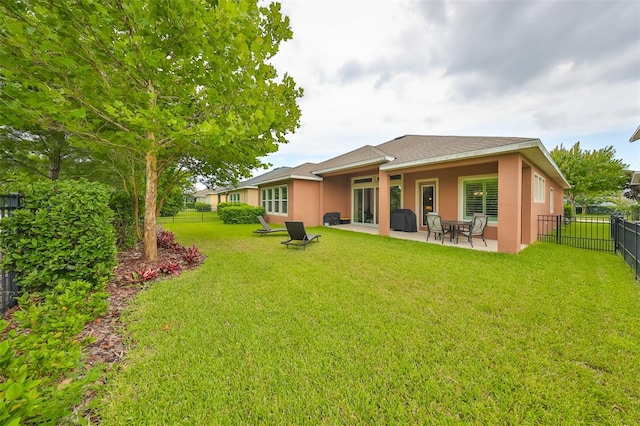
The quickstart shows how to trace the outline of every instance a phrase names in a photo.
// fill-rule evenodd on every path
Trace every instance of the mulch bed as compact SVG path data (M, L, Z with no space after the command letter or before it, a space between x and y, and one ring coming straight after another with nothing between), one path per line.
M127 308L129 300L146 288L154 281L161 279L167 279L174 275L163 275L159 274L157 279L140 284L128 284L125 277L136 271L140 271L144 267L157 267L160 263L171 261L179 263L182 259L182 253L173 249L158 247L158 260L153 262L143 262L143 247L141 242L138 247L118 253L118 265L115 271L113 279L107 285L109 307L105 315L86 325L79 338L91 337L96 340L84 349L87 363L91 365L98 361L110 365L122 359L126 352L127 345L123 342L121 330L122 326L120 319L121 313ZM182 270L196 268L203 261L202 256L199 264L183 264Z

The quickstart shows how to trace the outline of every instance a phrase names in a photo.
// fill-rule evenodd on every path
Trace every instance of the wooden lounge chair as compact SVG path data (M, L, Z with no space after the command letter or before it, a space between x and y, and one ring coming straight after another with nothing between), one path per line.
M264 219L262 215L259 215L258 218L259 221L262 226L263 227L252 232L262 235L261 236L267 234L279 232L287 232L287 228L271 228Z
M287 248L291 245L306 248L306 245L316 239L317 243L319 240L320 234L307 234L304 226L303 222L285 222L286 227L289 234L289 240L281 242L281 244L285 244Z

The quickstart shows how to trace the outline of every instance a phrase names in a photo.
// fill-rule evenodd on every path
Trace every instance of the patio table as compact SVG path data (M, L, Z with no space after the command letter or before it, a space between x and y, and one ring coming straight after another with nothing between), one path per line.
M471 221L451 220L442 220L442 226L448 226L451 231L450 234L450 241L457 243L457 230L463 227L467 227L471 225Z

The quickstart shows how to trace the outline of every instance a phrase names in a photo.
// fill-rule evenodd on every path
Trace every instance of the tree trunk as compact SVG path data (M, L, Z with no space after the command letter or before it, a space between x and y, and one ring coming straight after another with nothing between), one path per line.
M50 180L58 180L60 172L62 159L60 155L58 154L59 155L54 155L49 157L48 175Z
M143 237L143 233L140 227L140 223L139 218L140 214L139 195L139 191L138 184L136 178L135 173L133 173L132 191L134 215L135 221L135 230L138 241L140 241Z
M144 261L156 261L157 259L156 212L156 205L158 185L157 158L154 153L148 152L146 156L146 184L145 203L144 226ZM149 137L153 138L152 133Z
M68 150L68 146L66 140L66 134L59 132L51 132L48 137L53 140L53 147L48 150L48 177L52 180L58 180L59 178L63 157ZM42 134L40 137L45 138Z
M156 145L155 140L155 135L153 131L147 131L147 139L150 143L149 148L146 154L146 184L145 201L144 224L144 261L156 261L158 257L157 245L156 224L157 216L156 212L158 185L157 154L155 150ZM149 94L155 94L155 90L152 81L149 81L147 88ZM155 96L150 96L150 106L155 108Z

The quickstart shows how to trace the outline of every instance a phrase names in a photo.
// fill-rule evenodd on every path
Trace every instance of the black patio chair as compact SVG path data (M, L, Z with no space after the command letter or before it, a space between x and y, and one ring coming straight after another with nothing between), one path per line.
M306 248L306 245L316 239L317 243L319 240L320 234L307 234L303 222L285 222L286 227L289 234L289 240L283 242L280 244L285 244L288 249L290 245L300 247Z
M263 227L252 232L255 233L259 234L262 236L266 234L281 232L287 232L287 228L271 228L264 219L262 215L259 215L258 218L259 221L262 226Z
M444 235L452 231L448 228L444 228L442 223L440 215L432 213L428 213L426 217L427 231L427 236L426 241L428 241L431 233L435 234L436 240L439 235L443 245L444 241Z
M473 237L481 237L486 247L487 245L484 234L488 221L488 216L481 214L474 214L473 219L468 229L459 229L456 233L456 237L461 234L466 236L473 249Z

